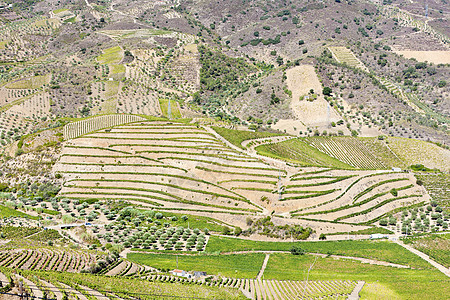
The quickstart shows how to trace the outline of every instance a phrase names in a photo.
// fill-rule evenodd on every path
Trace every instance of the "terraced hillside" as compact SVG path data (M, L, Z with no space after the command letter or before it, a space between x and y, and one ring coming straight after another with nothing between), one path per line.
M258 215L295 216L317 220L340 221L356 224L366 223L376 219L397 208L429 200L424 188L417 185L414 177L410 174L387 171L334 169L319 167L296 167L277 160L266 159L251 152L225 143L223 138L208 127L189 123L174 122L161 119L157 121L141 121L92 132L66 142L60 159L53 171L64 175L65 183L59 195L68 198L81 199L122 200L160 210L189 211L194 214L214 213L216 218L230 224L246 227L246 216ZM385 166L374 156L362 152L360 156L355 155L353 160L347 161L348 165L370 168L381 168ZM316 144L323 161L346 161L341 157L332 158L326 154L330 147L322 149ZM325 223L313 222L310 226L335 231L340 229ZM349 151L352 147L339 150L335 153ZM291 220L287 222L298 224L298 220Z
M278 171L256 160L225 147L213 136L205 130L194 125L161 121L163 122L142 122L124 126L119 126L109 130L101 130L68 142L63 152L61 160L55 168L56 172L64 173L67 182L61 193L65 196L87 198L125 198L132 201L146 203L152 207L162 206L169 208L200 210L210 209L221 211L246 213L259 211L262 209L230 189L213 184L219 180L215 176L220 176L222 180L246 176L246 174L260 172L254 178L277 178ZM210 177L208 181L202 179Z

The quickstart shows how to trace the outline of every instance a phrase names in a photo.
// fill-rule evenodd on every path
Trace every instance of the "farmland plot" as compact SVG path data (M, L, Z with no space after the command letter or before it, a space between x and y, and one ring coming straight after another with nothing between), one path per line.
M323 138L321 137L311 137L305 139L310 145L327 154L341 161L357 168L366 169L386 169L389 167L384 163L363 143L359 139L350 137Z
M282 168L271 166L243 153L229 148L201 126L167 121L140 121L96 131L68 141L54 171L64 175L66 183L60 194L70 198L122 199L160 209L203 211L214 212L222 218L224 213L255 214L265 210L314 220L342 221L357 224L371 221L397 208L419 202L428 202L429 198L424 189L416 185L414 178L410 175L388 171L339 170L327 168L286 166ZM382 160L372 154L365 145L357 139L311 138L307 141L317 148L316 152L321 154L326 161L332 161L331 157L325 155L321 150L347 163L367 169L384 167ZM127 123L126 115L98 117L111 119L120 117ZM90 125L86 133L107 125ZM102 123L94 118L80 122ZM73 123L71 131L78 130ZM323 226L332 231L333 226L327 226ZM79 131L71 136L80 136ZM355 160L348 160L351 155Z

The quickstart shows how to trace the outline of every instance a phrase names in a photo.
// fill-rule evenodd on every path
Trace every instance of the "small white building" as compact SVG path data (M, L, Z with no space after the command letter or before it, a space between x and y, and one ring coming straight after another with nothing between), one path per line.
M370 239L379 239L388 238L388 236L384 234L379 234L379 233L377 234L372 234L370 235Z
M183 270L174 269L174 270L169 272L171 275L176 276L187 278L189 279L192 278L192 275L187 272Z

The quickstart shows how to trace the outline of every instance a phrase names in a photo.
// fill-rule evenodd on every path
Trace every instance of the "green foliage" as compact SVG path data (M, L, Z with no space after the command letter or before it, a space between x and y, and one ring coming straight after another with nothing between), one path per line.
M171 116L169 116L173 119L178 119L182 117L178 104L175 100L171 100L170 103L171 112ZM163 116L168 118L169 117L168 113L169 109L169 100L160 98L159 101L160 106Z
M257 70L256 67L248 63L242 58L235 58L229 57L219 52L207 49L205 46L199 46L198 50L200 54L200 61L201 65L200 74L200 82L203 90L212 91L223 91L227 89L229 85L234 85L242 77Z
M26 227L6 226L2 226L1 228L0 226L0 231L2 238L7 239L19 239L32 235L41 231L41 229L36 227Z
M294 245L290 250L291 254L296 255L303 255L305 254L305 250L302 249L300 245Z
M432 171L432 170L426 167L422 164L415 164L410 166L411 170L416 171L422 171L426 172L427 171Z
M331 96L332 90L330 87L324 87L322 91L323 95L327 96Z
M29 215L20 211L14 209L1 205L0 206L0 218L17 217L26 218L30 219L37 220L40 218L38 217Z

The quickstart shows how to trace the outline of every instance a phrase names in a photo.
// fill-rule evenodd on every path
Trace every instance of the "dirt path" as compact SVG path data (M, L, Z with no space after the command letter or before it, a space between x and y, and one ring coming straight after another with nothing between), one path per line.
M402 242L398 240L395 241L395 242L406 249L413 253L417 255L428 262L435 267L444 274L449 277L450 277L450 269L447 268L431 259L429 256L408 245L407 245Z
M358 281L358 282L354 289L347 299L348 300L356 300L360 299L359 294L362 289L364 286L365 282L363 281Z
M4 285L2 286L6 286L7 285L9 281L7 277L2 273L0 271L0 282Z
M125 269L127 264L126 261L122 261L115 267L109 271L104 275L109 276L114 276L119 274Z
M389 262L370 259L358 257L345 256L339 255L330 255L319 253L309 253L307 254L323 257L329 257L337 259L347 259L359 261L362 263L366 263L368 264L384 266L400 268L410 268L410 266L392 263ZM266 257L259 273L257 279L261 278L266 267L270 254L279 253L291 253L288 251L237 251L235 252L220 253L223 255L243 254L260 253L265 253Z
M82 293L67 285L60 282L59 281L59 285L67 291L68 294L70 290L70 293L75 295L79 300L88 300L88 298L82 294Z
M89 296L97 298L99 300L105 299L109 299L108 297L102 294L96 290L92 289L91 288L79 285L79 287L85 291Z
M55 286L50 283L46 282L47 281L40 280L41 284L46 287L47 290L53 292L55 295L56 296L56 300L62 300L63 298L63 293Z
M260 160L268 164L277 168L286 168L287 164L283 161L263 156L257 154L252 151L246 151L234 145L220 135L215 131L209 127L205 126L202 126L207 132L212 134L218 139L224 143L227 146L239 152Z
M264 271L266 267L270 257L270 254L266 254L264 261L260 270L257 276L257 280L261 280L262 277L264 273Z
M261 145L268 144L278 143L284 141L295 138L294 136L274 136L276 137L271 137L255 139L246 140L241 143L242 146L246 148L248 144L253 143L250 147L249 147L251 151L255 151L255 148Z

